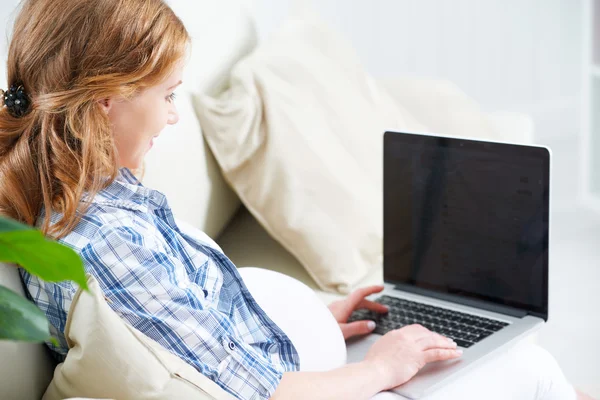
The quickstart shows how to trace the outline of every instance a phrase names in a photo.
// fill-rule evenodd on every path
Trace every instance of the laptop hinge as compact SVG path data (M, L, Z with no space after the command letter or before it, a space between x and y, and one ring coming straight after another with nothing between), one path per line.
M518 318L522 318L529 314L527 311L508 306L500 305L480 300L465 297L457 295L436 292L431 290L404 284L395 284L394 289L441 300L485 310L511 316Z

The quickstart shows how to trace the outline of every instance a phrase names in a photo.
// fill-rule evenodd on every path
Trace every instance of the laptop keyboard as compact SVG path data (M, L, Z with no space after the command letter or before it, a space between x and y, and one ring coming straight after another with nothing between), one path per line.
M451 310L388 296L382 296L374 301L389 306L389 313L381 314L368 310L358 310L353 312L348 321L349 322L360 320L373 320L377 324L374 332L383 335L391 330L398 329L406 325L419 324L432 331L454 340L460 347L467 348L505 327L508 323Z

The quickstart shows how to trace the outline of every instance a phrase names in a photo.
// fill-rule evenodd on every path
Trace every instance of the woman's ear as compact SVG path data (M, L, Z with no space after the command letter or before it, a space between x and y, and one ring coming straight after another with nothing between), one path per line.
M108 115L109 111L112 106L112 99L108 98L107 99L103 99L98 101L98 102L106 114Z

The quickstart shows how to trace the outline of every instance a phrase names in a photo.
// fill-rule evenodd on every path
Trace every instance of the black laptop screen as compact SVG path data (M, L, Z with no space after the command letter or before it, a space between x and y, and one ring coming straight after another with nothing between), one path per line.
M545 148L386 132L384 139L384 272L386 281L406 284L446 294L453 294L517 308L535 313L547 314L549 181L549 154Z

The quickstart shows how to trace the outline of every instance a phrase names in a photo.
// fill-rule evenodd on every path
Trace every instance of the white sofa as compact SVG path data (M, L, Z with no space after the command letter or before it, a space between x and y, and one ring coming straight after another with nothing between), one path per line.
M257 45L257 37L252 16L234 0L191 2L184 0L172 0L171 4L187 25L193 37L193 53L184 75L184 84L177 100L180 113L180 123L165 130L148 156L143 184L163 191L167 195L176 217L204 231L216 240L226 253L238 267L255 266L278 271L300 280L315 290L324 302L328 303L341 296L321 291L303 268L290 253L272 239L243 206L238 198L223 179L218 166L202 137L189 94L194 91L210 93L217 91L225 84L230 68ZM44 345L9 342L0 342L0 399L40 399L52 375L53 364ZM531 119L523 115L499 112L488 114L497 130L502 131L504 140L530 142L533 134ZM0 264L0 283L22 293L22 286L15 268ZM438 89L452 90L453 86L443 81L422 81L421 105ZM391 95L401 97L402 81L391 80L383 83L393 89ZM382 282L382 271L375 271L363 284Z

